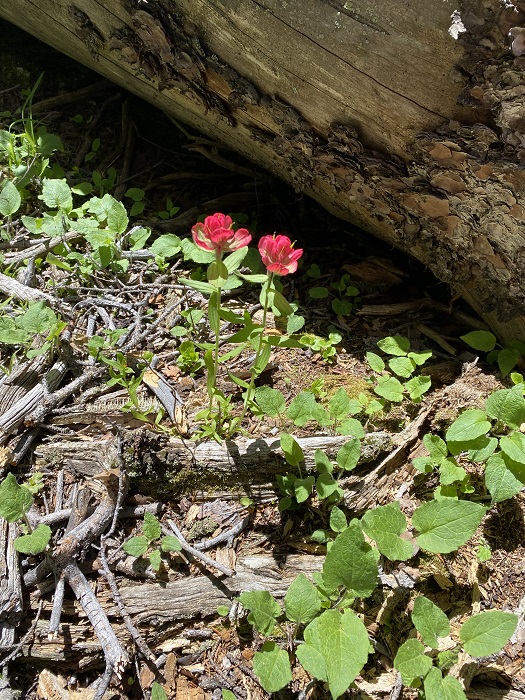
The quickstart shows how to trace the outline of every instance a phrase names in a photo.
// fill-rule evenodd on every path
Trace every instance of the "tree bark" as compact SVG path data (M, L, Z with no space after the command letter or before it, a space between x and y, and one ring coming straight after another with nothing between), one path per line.
M410 3L387 0L310 0L306 3L275 0L164 0L140 4L123 0L83 0L81 9L65 0L17 0L0 4L0 15L185 122L202 131L284 179L334 213L417 258L470 303L502 340L525 339L525 287L522 282L525 265L525 169L525 87L524 2L502 3L498 0L415 0Z

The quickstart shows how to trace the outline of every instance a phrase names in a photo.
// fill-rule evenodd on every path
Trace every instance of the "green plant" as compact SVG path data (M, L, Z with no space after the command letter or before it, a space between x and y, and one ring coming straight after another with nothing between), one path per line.
M180 207L174 205L170 197L168 197L166 201L166 206L165 210L161 210L157 212L157 216L162 219L167 219L172 217L176 215L180 209Z
M424 364L433 355L430 350L419 352L410 351L410 341L405 337L396 335L387 337L377 342L377 346L388 357L386 361L376 353L370 352L366 353L367 362L373 371L378 375L375 380L373 390L380 398L379 403L383 408L386 401L397 403L402 402L407 394L412 401L419 401L430 388L431 380L429 376L414 375L416 369ZM399 377L405 381L400 381Z
M9 473L5 479L0 483L0 516L8 522L22 521L26 533L14 539L14 546L17 551L26 554L37 554L45 550L51 538L51 530L49 526L40 524L32 531L27 515L33 503L33 492L41 487L37 482L36 476L29 486L19 485L13 474Z
M143 534L132 537L123 544L123 550L128 554L134 557L144 557L149 560L152 567L156 572L160 571L162 563L162 555L171 552L177 552L182 550L180 542L175 536L167 535L161 537L162 529L160 522L153 514L146 512L144 518L142 529Z
M497 339L491 332L480 330L474 331L460 337L465 343L476 350L488 352L487 361L491 363L497 363L503 377L508 376L511 370L519 364L523 365L523 361L525 357L525 344L521 341L514 341L503 347L497 343ZM523 381L522 375L516 375L514 384Z
M300 342L303 346L311 349L312 351L320 353L323 359L329 362L336 359L337 352L336 348L342 342L342 335L335 331L329 333L327 339L313 334L302 334L300 337Z
M0 316L0 343L8 345L19 345L24 348L26 357L31 358L54 349L59 340L60 335L67 324L62 321L59 316L42 301L28 302L21 309L17 309L18 313L6 313L4 309ZM39 339L43 339L41 345Z
M331 282L329 286L316 286L312 287L307 291L311 299L330 299L332 311L337 315L342 316L347 316L351 314L360 303L359 292L358 288L353 284L349 275L345 273L337 282ZM319 279L321 276L321 272L317 264L310 266L305 275L311 279Z

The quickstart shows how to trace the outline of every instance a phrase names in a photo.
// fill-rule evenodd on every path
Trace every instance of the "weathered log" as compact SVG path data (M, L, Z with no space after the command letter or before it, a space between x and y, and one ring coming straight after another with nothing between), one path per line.
M523 145L525 141L522 40L525 7L523 2L418 0L409 4L384 0L312 0L307 3L243 0L160 0L155 3L128 3L123 0L84 0L81 8L64 0L41 3L28 0L0 4L0 15L140 96L275 173L340 216L418 258L473 306L502 339L525 338L525 291L521 280L525 262Z

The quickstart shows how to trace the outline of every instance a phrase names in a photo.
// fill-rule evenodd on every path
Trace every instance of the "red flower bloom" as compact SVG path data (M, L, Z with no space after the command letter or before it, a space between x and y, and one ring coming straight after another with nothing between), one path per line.
M258 247L263 262L269 272L282 276L296 272L298 265L298 261L303 253L303 249L294 249L293 244L287 236L281 235L268 235L262 237L259 242Z
M240 228L235 231L232 228L233 223L231 217L220 213L216 213L211 216L206 217L203 223L198 223L193 226L191 231L194 243L203 250L216 252L217 256L222 257L223 252L230 252L246 246L251 242L251 235L248 230L244 228Z

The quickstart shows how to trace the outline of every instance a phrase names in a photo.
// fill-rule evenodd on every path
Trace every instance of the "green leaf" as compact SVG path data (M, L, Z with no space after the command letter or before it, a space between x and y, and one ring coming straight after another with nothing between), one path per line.
M341 532L345 530L348 526L345 514L341 509L336 506L333 506L330 512L330 528L335 532Z
M239 597L240 603L251 612L247 619L261 634L268 635L272 633L276 623L276 618L281 615L281 608L273 596L267 590L243 592Z
M502 451L515 462L519 462L525 466L525 435L519 432L515 432L508 436L504 436L500 438L500 446Z
M144 535L132 537L123 544L122 549L128 554L132 556L137 557L141 556L147 551L149 544L148 540Z
M325 473L332 474L334 466L332 461L328 457L325 452L320 449L316 449L314 453L314 460L317 471L321 474Z
M327 298L329 294L329 292L327 288L323 286L316 286L318 287L313 287L308 290L309 297L316 299L320 299Z
M499 352L497 360L498 366L500 370L503 377L506 377L510 372L518 363L521 356L518 350L514 349L506 348Z
M487 656L498 652L505 646L516 629L518 621L517 615L510 613L492 610L475 615L467 620L460 629L460 638L464 645L465 651L472 656L477 657Z
M280 440L280 445L288 464L295 467L304 461L304 454L302 449L299 444L295 439L295 438L287 433L282 433Z
M410 685L414 679L426 676L433 663L431 658L425 654L425 647L418 639L407 639L399 648L394 660L394 668L401 673L402 678L404 685Z
M123 233L127 228L129 221L126 209L122 203L113 198L107 211L107 222L108 228L119 233Z
M167 700L167 695L162 685L155 681L154 681L151 688L151 700Z
M164 552L177 552L182 550L181 544L178 538L174 536L168 535L161 538L161 550Z
M349 471L355 468L359 461L361 453L361 441L357 438L352 438L339 449L336 457L336 461L340 468Z
M158 572L160 570L162 562L160 550L154 549L149 556L150 564L154 571Z
M476 531L486 511L484 506L468 501L459 501L451 499L446 499L440 501L434 500L423 504L415 510L412 520L414 526L420 533L416 539L420 547L434 553L447 553L455 550L466 542Z
M494 437L482 436L476 440L469 443L470 448L468 450L468 459L473 462L481 463L486 461L494 452L498 445L498 440Z
M52 532L50 527L40 523L35 530L30 534L17 537L14 541L14 547L16 551L25 554L37 554L44 551L51 538Z
M259 386L255 392L255 401L264 414L270 417L275 417L285 412L285 401L284 397L280 391L267 386Z
M58 319L53 310L47 307L42 300L37 302L29 302L26 311L16 319L16 324L25 331L32 334L48 334L52 328L57 323Z
M191 239L192 238L180 238L184 260L194 262L198 264L207 264L213 262L215 259L215 253L210 251L206 251L195 245Z
M135 202L139 202L143 200L145 195L145 191L140 188L129 188L123 195L131 199Z
M253 660L253 669L260 681L261 685L266 692L273 693L279 691L292 681L292 677L290 661L287 653L274 642L266 642L259 651L255 653Z
M333 299L331 303L332 310L338 315L345 316L351 314L354 308L354 304L346 300L337 299Z
M431 378L427 376L418 376L408 380L405 384L405 388L409 393L410 398L414 401L418 401L431 387Z
M161 527L160 523L156 517L152 514L146 511L144 515L144 520L142 529L144 534L150 542L159 538L161 534Z
M483 331L473 331L459 338L476 350L488 352L494 349L497 339L493 334L487 331Z
M350 400L344 388L340 387L335 393L330 400L328 407L329 416L334 420L340 421L347 417L349 413Z
M287 319L287 326L286 331L288 335L292 335L297 332L305 325L305 321L304 317L296 314L291 314Z
M366 542L358 521L352 521L347 529L337 536L325 559L322 576L326 590L330 593L342 586L346 587L349 593L355 597L368 597L373 592L377 585L378 572L377 565L380 553Z
M310 496L312 492L313 487L315 483L315 476L310 476L302 479L298 477L294 483L294 491L295 497L298 503L305 502Z
M249 250L247 246L245 246L236 250L224 258L224 264L230 274L231 274L238 269L246 256Z
M490 430L491 424L487 419L487 415L482 411L478 409L470 409L463 412L451 425L446 433L446 441L463 442L473 440L485 434Z
M288 589L284 599L284 606L287 618L299 625L307 624L316 617L321 608L321 602L319 594L316 588L313 584L302 572L294 580Z
M20 486L12 473L9 473L0 485L0 517L2 517L8 522L14 522L24 516L29 510L33 502L33 497L30 491L24 486Z
M339 486L337 481L328 473L322 473L318 478L316 484L316 488L317 494L320 500L323 500L331 496L335 493L339 492L341 497L343 496L342 490Z
M485 484L492 497L492 503L497 503L511 498L520 492L525 485L525 465L513 461L506 453L499 452L494 454L487 460L485 468Z
M456 482L461 482L465 479L466 475L465 469L459 466L454 458L450 456L450 458L443 459L439 466L440 476L440 483L444 485L450 485Z
M437 667L432 667L429 671L424 680L424 684L425 700L468 700L457 678L450 676L443 677L441 672Z
M65 179L43 179L42 194L38 197L43 200L47 207L51 209L57 209L69 213L73 207L72 195L71 190Z
M501 421L513 428L519 429L522 423L525 422L525 401L521 387L518 385L510 389L504 389L493 392L488 398L485 405L485 410L490 417Z
M394 377L381 376L377 379L377 383L373 391L380 396L390 401L400 403L403 399L404 386Z
M376 542L378 550L391 561L405 561L414 555L414 549L412 543L401 538L400 535L406 531L407 524L405 515L400 510L399 502L394 502L383 506L379 506L365 513L361 521L364 532Z
M207 277L208 281L213 287L217 288L222 288L228 279L229 275L228 269L224 263L220 260L215 260L208 266L207 273Z
M377 342L377 345L385 354L397 356L406 356L410 347L410 341L405 337L397 335L387 337Z
M423 437L423 442L426 449L427 449L434 464L439 464L443 458L447 458L448 452L447 445L439 436L431 434L425 434Z
M305 669L317 679L328 683L331 696L335 700L345 692L360 672L367 660L370 648L367 631L363 623L352 610L346 609L342 614L335 610L327 610L309 624L304 630L304 643L297 648L297 657Z
M304 391L297 395L290 404L287 411L287 416L295 425L300 427L303 426L317 414L320 407L315 398L315 396L312 392Z
M4 216L11 216L18 211L21 203L21 197L17 188L10 179L6 181L0 192L0 214Z
M196 290L204 294L210 294L215 291L215 287L209 283L199 280L195 280L188 278L180 278L179 282Z
M416 365L421 366L429 359L432 357L432 351L428 350L427 351L423 351L419 353L413 352L408 352L408 357L415 362Z
M365 431L360 421L354 418L346 418L338 425L336 430L337 434L346 436L350 436L361 439L365 437Z
M167 259L173 257L180 252L182 247L180 238L173 234L165 234L155 240L150 247L151 252L155 255Z
M369 365L373 371L380 374L384 370L386 365L382 358L378 355L372 352L366 352L366 358Z
M416 598L414 602L411 618L422 639L424 644L434 649L438 649L438 638L442 638L447 637L450 633L450 623L445 613L429 599L421 595Z
M415 362L408 357L403 356L401 357L395 357L389 360L388 363L389 368L397 375L405 378L409 378L415 370L416 366Z

